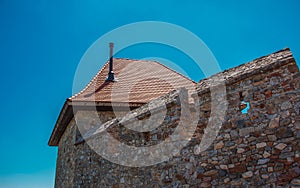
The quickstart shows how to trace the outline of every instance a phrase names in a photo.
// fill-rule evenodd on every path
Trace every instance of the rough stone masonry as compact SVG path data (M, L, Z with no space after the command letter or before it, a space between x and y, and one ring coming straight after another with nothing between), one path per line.
M95 125L91 111L78 111L77 115L86 126L86 134L80 134L73 117L59 142L55 187L112 187L116 188L139 187L183 187L187 188L206 187L300 187L300 97L299 93L300 85L300 73L290 50L285 49L217 74L201 81L197 85L197 92L193 95L200 101L191 105L189 116L199 116L196 129L186 146L178 153L162 163L143 167L130 167L113 163L97 154L86 142L98 143L105 128L113 137L121 142L138 147L155 145L169 138L176 128L182 117L182 100L179 96L183 89L176 90L158 99L166 102L166 114L161 125L152 131L144 132L138 132L127 129L125 125L139 126L138 121L129 121L134 118L141 120L149 118L154 112L150 113L148 104L136 109L130 114L116 120L112 111L101 111L97 112L99 116L105 123L101 125ZM214 80L224 80L226 87L226 101L217 101L227 106L222 126L213 133L216 137L206 150L199 153L195 152L207 130L207 125L211 118L211 108L212 102L211 88L218 87L214 84ZM249 104L249 109L242 114L243 104ZM119 149L107 147L108 153L113 150L117 153ZM155 111L161 110L159 104ZM214 100L219 100L218 96Z

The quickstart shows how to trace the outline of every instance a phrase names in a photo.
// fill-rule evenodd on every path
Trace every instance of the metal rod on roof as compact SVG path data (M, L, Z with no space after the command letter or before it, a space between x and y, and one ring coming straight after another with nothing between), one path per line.
M110 57L109 64L109 69L108 78L107 76L106 81L115 81L113 69L113 53L114 43L110 42L112 43L109 43L110 52L110 56L108 57Z

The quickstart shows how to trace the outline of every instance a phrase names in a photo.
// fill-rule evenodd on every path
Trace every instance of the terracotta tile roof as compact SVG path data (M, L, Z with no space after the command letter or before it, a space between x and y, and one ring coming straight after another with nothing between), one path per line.
M191 90L195 90L196 83L182 75L155 61L135 60L128 59L114 58L113 65L113 69L115 77L118 81L114 82L106 82L105 80L107 76L109 67L109 61L104 66L85 88L77 94L68 99L72 101L85 101L108 102L142 103L146 103L163 95L168 93L173 90L180 87L186 87Z

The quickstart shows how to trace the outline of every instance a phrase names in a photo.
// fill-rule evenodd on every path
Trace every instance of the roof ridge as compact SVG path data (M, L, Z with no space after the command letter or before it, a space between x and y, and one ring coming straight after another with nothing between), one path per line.
M114 57L113 59L127 60L136 61L150 62L157 62L155 60L151 60L141 59L127 58Z
M151 62L157 63L158 64L166 68L179 75L182 77L183 77L188 80L191 81L196 84L197 82L189 78L181 73L177 72L177 71L172 69L156 60L147 60L141 59L143 60L139 59L141 60L137 59L125 58L113 58L116 59L122 59L136 61Z
M197 82L180 73L175 70L174 70L159 62L159 61L154 60L151 62L154 62L164 67L173 72L186 79L193 82L193 83L197 84Z

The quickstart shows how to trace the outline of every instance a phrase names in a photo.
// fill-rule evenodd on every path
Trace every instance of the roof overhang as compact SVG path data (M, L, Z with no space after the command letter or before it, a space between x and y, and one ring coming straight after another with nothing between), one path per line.
M125 110L129 107L130 109L134 109L139 107L145 104L146 103L130 103L114 102L113 104L110 102L96 102L76 101L72 101L69 99L67 99L64 104L61 110L58 118L56 122L48 143L49 146L58 146L59 142L69 123L72 119L78 110L79 111L83 110L88 111L104 111L121 110Z

